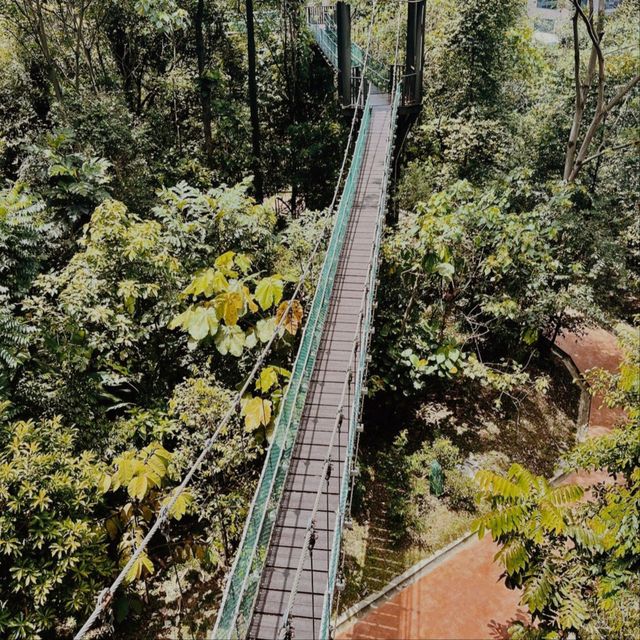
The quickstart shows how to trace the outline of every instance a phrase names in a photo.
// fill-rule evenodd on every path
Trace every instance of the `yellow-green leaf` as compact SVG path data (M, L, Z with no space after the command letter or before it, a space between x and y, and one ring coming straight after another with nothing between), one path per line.
M183 492L177 497L176 501L169 512L170 517L176 520L180 520L187 511L188 507L193 503L193 496L187 492ZM172 496L168 496L163 502L163 504L168 504L172 498Z
M244 307L244 303L242 294L238 292L229 291L218 295L217 295L214 301L215 306L218 317L224 320L228 326L236 325L239 317Z
M127 488L129 495L133 498L137 498L138 500L142 500L146 494L148 487L148 480L146 475L137 475L128 484Z
M252 263L251 257L246 254L240 253L235 256L235 264L242 272L246 274L251 269Z
M241 357L245 342L245 335L241 328L237 326L231 326L221 325L215 339L215 343L218 350L222 355L226 355L229 353L237 357Z
M286 331L292 335L295 335L300 327L303 315L303 310L302 306L298 300L294 300L289 307L289 302L284 302L279 305L276 315L276 324L279 325L284 316L283 324L281 325Z
M264 278L260 281L256 287L255 294L255 298L262 309L262 310L266 310L275 304L278 304L282 298L284 286L283 282L279 275L275 273L275 275Z
M238 273L233 270L234 262L235 252L229 251L223 254L216 259L214 263L215 267L221 271L226 275L230 277L237 277Z
M268 342L273 336L275 332L276 326L276 321L274 317L266 319L260 320L256 323L256 327L255 329L257 338L263 343Z
M253 397L244 401L242 409L242 414L245 419L245 426L247 431L252 432L261 425L265 426L270 422L272 405L271 401L258 397Z
M277 384L278 380L277 373L273 367L266 367L261 370L258 380L256 382L256 389L263 392L268 392L271 387Z
M154 572L154 567L149 557L144 552L133 564L125 579L126 583L131 583L140 578L144 573L151 574Z

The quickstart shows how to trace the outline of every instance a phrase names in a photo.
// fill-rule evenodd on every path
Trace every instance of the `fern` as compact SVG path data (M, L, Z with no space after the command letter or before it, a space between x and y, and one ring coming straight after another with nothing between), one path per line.
M552 595L554 593L555 579L552 568L548 563L545 563L540 570L530 575L525 585L522 601L528 606L530 613L541 613L550 604Z
M579 485L571 484L564 484L554 488L549 491L549 500L555 507L565 506L582 498L584 494L584 490Z
M10 189L0 190L0 280L7 289L9 294L13 299L17 299L25 293L38 271L46 249L46 236L49 226L44 202L32 195L19 184L15 184Z
M15 311L15 305L10 303L6 287L0 287L0 382L2 382L3 370L15 370L26 357L30 338L35 329L14 315Z

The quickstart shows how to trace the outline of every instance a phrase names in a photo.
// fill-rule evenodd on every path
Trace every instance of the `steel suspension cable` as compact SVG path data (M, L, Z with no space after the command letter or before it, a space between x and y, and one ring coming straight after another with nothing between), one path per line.
M362 99L364 84L364 73L366 68L377 1L372 0L372 13L361 81L349 135L340 170L339 177L330 206L327 211L324 228L307 259L307 264L302 273L292 296L288 301L286 308L271 337L264 347L248 376L213 433L206 441L199 455L192 464L181 482L173 491L172 499L162 507L153 524L141 542L110 586L102 590L97 598L96 606L83 625L75 635L73 640L81 640L92 627L109 605L116 591L121 585L154 536L167 520L180 495L184 492L212 449L218 438L237 410L243 397L263 364L288 316L294 303L297 299L313 267L314 260L324 242L330 216L333 212L353 138L358 112L357 107Z
M222 432L238 409L241 400L258 373L288 317L293 304L297 299L313 267L314 261L325 239L326 232L329 227L330 216L333 211L343 172L348 157L357 118L357 108L352 120L350 133L340 171L340 177L334 193L331 205L326 212L324 228L307 258L307 262L291 298L288 301L286 308L271 337L264 347L244 383L235 396L227 411L219 422L213 434L206 441L199 455L192 464L179 485L174 489L171 500L162 507L153 524L141 542L110 586L102 590L97 598L96 606L74 637L74 640L81 640L92 627L109 605L114 595L161 526L168 520L170 513L180 496L186 489L195 474L202 465ZM358 94L358 104L360 101L364 82L362 82ZM374 7L377 0L373 0Z

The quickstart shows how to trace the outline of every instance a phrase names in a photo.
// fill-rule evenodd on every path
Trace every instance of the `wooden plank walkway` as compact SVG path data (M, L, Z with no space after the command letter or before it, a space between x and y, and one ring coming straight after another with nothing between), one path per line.
M391 124L391 107L389 94L372 95L372 114L360 175L344 244L340 257L328 313L298 432L297 438L260 585L249 634L253 640L272 640L278 638L286 609L319 485L326 482L321 475L336 417L354 340L358 329L358 317L374 249L379 200L382 188L387 141ZM348 421L345 421L333 452L334 465L326 494L322 496L316 519L317 539L312 559L308 557L299 584L298 592L292 612L295 640L309 640L319 637L324 594L327 586L329 561L336 513L339 507L339 487L346 465L345 454L348 438ZM354 400L352 387L349 391L345 415Z

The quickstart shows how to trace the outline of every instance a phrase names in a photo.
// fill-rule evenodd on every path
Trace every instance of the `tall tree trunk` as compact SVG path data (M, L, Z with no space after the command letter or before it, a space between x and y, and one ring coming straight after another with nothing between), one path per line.
M37 37L44 57L47 74L53 88L57 101L62 103L63 94L55 63L51 54L49 43L41 8L40 3L36 3L36 19Z
M258 203L262 203L264 198L263 187L263 177L261 163L260 138L260 130L257 97L256 62L256 57L253 8L253 0L245 0L246 14L247 38L248 60L248 89L251 119L252 133L253 166L254 180L254 192L255 198Z
M203 130L205 155L210 166L213 155L212 127L211 92L210 80L206 76L206 48L204 38L203 24L204 20L204 0L198 0L195 18L196 49L199 81L199 94L201 105L202 126Z
M130 38L126 28L127 14L113 10L108 13L105 29L111 52L122 82L122 86L129 109L139 115L141 111L141 93L139 83L139 79L144 71L142 68L137 76L134 72L135 61L139 56L139 52L135 47L132 37Z
M285 1L283 5L285 13L284 19L285 33L289 33L288 42L290 53L290 63L286 62L288 56L286 42L284 47L285 69L287 73L289 119L291 130L295 135L298 118L298 112L300 105L300 95L298 83L298 53L297 49L299 29L298 23L300 14L298 4L295 0L290 3ZM291 198L291 210L294 215L297 211L297 204L299 192L298 158L299 149L292 139L289 145L291 150L290 154Z

